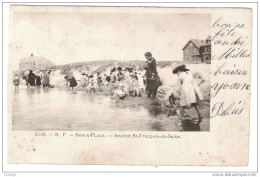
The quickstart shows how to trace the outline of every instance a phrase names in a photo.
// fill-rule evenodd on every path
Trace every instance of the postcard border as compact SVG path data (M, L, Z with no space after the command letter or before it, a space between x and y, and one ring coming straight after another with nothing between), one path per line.
M31 171L4 171L3 158L3 143L4 145L3 138L3 117L4 119L3 106L4 103L3 98L3 84L4 86L3 79L3 63L4 57L3 59L4 54L3 45L4 44L3 39L3 21L4 17L3 8L4 4L8 3L9 4L14 3L18 4L29 3L42 3L42 4L46 3L50 4L54 3L58 4L61 3L76 4L80 3L82 4L87 3L91 4L92 3L107 3L105 4L112 3L122 4L131 3L137 4L140 3L147 3L147 4L151 3L155 4L156 3L166 3L170 4L183 3L231 3L235 4L244 3L256 4L257 10L256 18L257 20L257 27L256 25L257 33L256 31L257 37L257 46L256 48L258 49L258 8L258 2L28 2L24 1L26 2L2 2L2 54L2 104L2 173L258 173L258 109L257 110L257 171L205 171L35 171L37 172ZM257 108L258 108L258 50L256 54L257 58ZM136 7L141 7L143 6L134 6ZM155 7L161 7L159 6L152 6Z

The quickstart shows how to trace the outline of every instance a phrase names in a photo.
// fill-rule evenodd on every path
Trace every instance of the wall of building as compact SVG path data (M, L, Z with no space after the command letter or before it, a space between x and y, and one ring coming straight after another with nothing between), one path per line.
M188 62L193 62L193 58L192 56L199 53L199 50L194 43L190 41L186 46L183 51L183 61Z

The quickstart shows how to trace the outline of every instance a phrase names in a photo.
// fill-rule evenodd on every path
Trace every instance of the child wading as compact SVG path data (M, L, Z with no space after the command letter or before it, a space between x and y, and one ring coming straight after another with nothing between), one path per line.
M89 88L89 92L90 94L93 90L94 94L96 92L95 87L94 77L95 76L91 75L89 76L90 80L89 83L90 81L89 86L90 84Z
M180 99L181 113L182 117L186 116L184 114L185 108L190 107L190 106L195 108L197 112L199 121L200 122L202 118L200 114L197 106L198 104L198 99L201 100L203 100L203 98L200 90L193 79L193 77L189 69L186 69L186 65L181 65L177 67L172 71L173 73L178 75L178 81L180 86L181 92Z
M101 92L103 92L103 88L102 77L100 73L101 72L97 72L97 90Z
M17 91L19 87L20 81L20 77L17 73L14 75L13 82L15 87L15 91Z
M86 75L84 71L81 75L82 75L80 82L80 83L82 87L83 88L84 88L88 86L88 78L87 80Z

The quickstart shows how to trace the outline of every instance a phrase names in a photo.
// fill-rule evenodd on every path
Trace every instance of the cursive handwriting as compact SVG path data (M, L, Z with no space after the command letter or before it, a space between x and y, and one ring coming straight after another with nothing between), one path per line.
M239 115L243 112L244 108L241 107L241 101L240 101L237 103L234 102L229 105L225 105L227 104L223 101L224 102L218 102L214 104L211 110L211 118L213 118L217 116L221 116L234 115Z
M211 98L216 97L222 89L223 90L229 89L232 90L250 90L250 85L246 83L240 83L236 82L231 84L221 83L216 83L211 86L212 89L213 87L214 92L211 94Z
M222 64L216 71L215 73L214 71L214 76L216 76L220 74L223 75L247 75L247 71L243 69L239 69L235 67L237 66L234 64L232 69L226 68L226 62Z
M247 49L236 48L232 48L232 47L230 48L220 55L218 56L214 55L212 58L212 60L219 60L223 59L236 58L249 58L251 55Z

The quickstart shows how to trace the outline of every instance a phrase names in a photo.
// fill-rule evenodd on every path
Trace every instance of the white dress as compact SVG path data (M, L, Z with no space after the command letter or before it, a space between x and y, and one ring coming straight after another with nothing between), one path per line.
M197 103L196 95L195 94L195 90L192 83L192 79L191 78L187 72L181 72L178 78L178 82L182 83L181 84L181 91L180 102L180 106L188 106L192 104L193 103Z
M193 77L193 74L189 71L185 72L187 73L191 80L193 87L195 91L195 93L198 97L199 100L203 100L203 96L197 82L196 81Z

